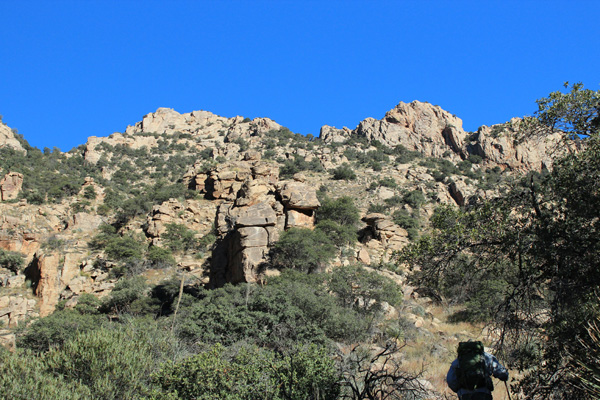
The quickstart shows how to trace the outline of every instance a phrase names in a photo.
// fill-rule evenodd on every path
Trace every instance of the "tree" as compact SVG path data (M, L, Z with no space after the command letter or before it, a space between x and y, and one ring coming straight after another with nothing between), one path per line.
M582 367L583 363L589 367L588 351L579 338L588 336L587 323L598 319L597 291L600 286L600 271L597 266L600 253L600 93L583 89L583 85L575 84L569 93L555 92L546 98L538 100L539 109L535 118L522 125L522 135L550 133L559 129L564 132L563 148L570 150L555 154L553 169L549 175L529 174L511 187L503 197L483 203L476 208L461 210L445 207L438 209L432 219L432 231L402 252L400 260L413 268L411 281L440 296L450 296L471 304L471 311L481 311L480 317L491 323L500 333L498 344L513 365L528 372L518 388L529 399L595 398L583 383L590 380L590 370ZM490 296L486 299L478 298L476 292L485 292ZM459 287L463 298L452 292L453 287ZM597 358L592 369L600 368Z
M348 355L342 355L339 365L341 378L341 399L364 400L401 400L409 398L427 398L428 392L419 379L423 373L412 374L402 370L400 352L402 348L394 341L389 341L381 350L374 352L370 349L359 346L354 347Z
M279 240L273 247L271 251L271 259L274 266L278 268L289 268L307 272L315 272L320 270L335 254L335 247L331 242L323 231L300 228L292 228L282 234Z
M175 252L180 251L184 252L196 248L198 244L195 237L196 233L182 224L170 223L166 225L167 230L162 236L162 238L170 249Z
M342 266L333 269L328 281L328 287L337 297L343 306L355 308L359 312L363 314L375 314L381 311L383 302L386 302L393 306L400 304L402 299L402 295L401 288L389 278L383 276L374 271L369 271L358 265L352 266Z

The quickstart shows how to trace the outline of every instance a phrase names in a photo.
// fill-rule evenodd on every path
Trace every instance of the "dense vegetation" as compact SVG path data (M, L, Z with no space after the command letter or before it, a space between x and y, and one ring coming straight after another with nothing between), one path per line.
M22 330L18 338L18 352L0 351L2 374L0 380L6 398L82 398L141 398L164 399L210 398L245 399L267 398L274 399L335 399L352 389L341 384L342 366L334 361L335 343L353 343L368 338L381 317L383 302L396 305L401 301L401 289L390 280L358 267L341 267L328 274L313 274L287 269L263 286L243 284L208 291L193 284L186 285L179 300L179 281L174 279L149 288L139 276L122 280L102 303L92 296L83 296L74 309L62 309ZM352 379L359 380L363 377L357 372ZM43 392L37 389L38 383L45 386ZM174 313L179 302L179 314Z
M528 399L597 398L600 379L600 359L597 351L590 352L598 342L597 330L600 313L598 303L600 240L600 93L585 89L580 85L574 85L568 93L556 92L538 101L539 109L535 118L526 121L524 134L540 135L557 130L565 131L565 138L550 174L530 174L514 184L504 196L480 204L476 207L461 209L446 206L438 208L431 222L431 232L403 251L401 259L413 268L412 281L428 290L430 294L464 304L464 310L456 318L488 322L498 330L497 345L511 365L525 373L517 388Z

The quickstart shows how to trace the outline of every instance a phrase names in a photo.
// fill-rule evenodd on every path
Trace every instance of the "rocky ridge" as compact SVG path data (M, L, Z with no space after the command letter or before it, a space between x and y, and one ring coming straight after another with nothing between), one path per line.
M214 232L217 239L212 253L198 259L178 258L178 268L190 271L209 285L219 286L227 282L259 282L270 248L282 232L292 227L312 228L319 202L315 191L325 186L333 197L348 195L355 198L363 217L360 242L336 259L337 264L360 263L367 264L386 262L391 254L409 242L407 230L394 222L391 209L415 213L414 207L393 203L407 192L419 192L428 201L416 210L425 221L438 203L465 205L478 198L494 196L494 189L477 187L466 176L439 179L433 176L431 169L416 162L384 163L380 170L361 166L360 176L355 181L337 181L322 172L307 170L300 174L282 177L280 169L299 159L322 171L334 169L350 162L348 149L364 154L381 150L374 142L391 149L400 146L419 155L459 163L475 155L482 160L471 165L475 172L496 167L506 171L539 171L552 166L548 153L559 141L559 133L542 139L517 140L518 118L507 124L481 128L475 133L464 132L460 119L437 106L416 102L400 103L380 120L367 118L353 130L322 126L319 140L296 140L294 135L268 118L245 119L241 117L224 118L202 110L181 115L172 109L161 108L125 130L102 138L90 137L85 145L69 153L69 157L81 156L88 165L97 165L102 180L86 179L75 195L57 204L34 205L22 200L13 204L22 189L24 175L17 171L8 171L0 183L0 248L25 254L27 269L16 275L1 270L0 282L5 289L21 288L22 292L0 296L0 318L7 326L15 326L27 316L48 315L61 299L72 305L83 292L102 296L107 295L118 280L109 274L112 266L103 253L90 252L88 242L97 233L100 224L112 221L113 215L100 215L95 211L104 201L106 187L117 170L116 163L120 161L114 149L161 151L161 157L168 158L180 153L196 158L179 177L180 184L198 193L201 198L168 200L154 206L151 211L121 227L122 231L140 233L149 245L161 247L168 223L185 225L200 237ZM10 128L0 125L0 146L26 152ZM372 204L388 204L389 214L368 212ZM370 187L383 178L393 178L395 186ZM90 186L96 194L95 200L84 200L85 192ZM89 202L87 210L76 210L71 206L76 202ZM32 292L26 288L25 278L32 283ZM146 179L155 171L150 167Z

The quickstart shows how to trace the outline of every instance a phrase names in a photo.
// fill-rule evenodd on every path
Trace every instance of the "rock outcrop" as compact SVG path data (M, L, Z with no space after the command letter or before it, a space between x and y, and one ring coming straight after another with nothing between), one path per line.
M256 160L221 165L210 172L206 187L206 194L210 198L223 200L217 212L216 227L219 238L212 255L210 285L214 287L223 285L224 283L255 282L262 272L262 266L267 260L269 249L279 238L281 232L292 227L301 227L312 228L314 224L314 212L320 205L316 197L315 189L300 181L278 181L278 169L275 165Z
M473 141L465 146L467 152L481 157L486 163L500 165L503 169L520 170L525 171L529 170L538 171L551 168L553 154L560 150L559 145L563 136L559 131L542 136L520 137L519 130L522 120L514 117L510 122L489 127L484 125L479 128Z
M341 130L331 126L325 125L321 127L320 132L319 138L326 143L343 143L351 137L352 131L346 127L343 127Z
M401 102L393 109L387 112L382 120L368 118L360 122L353 134L365 137L371 141L376 140L391 147L402 145L410 150L417 151L427 156L440 157L449 153L461 156L463 143L466 135L462 128L462 120L434 105L417 101L414 101L408 104Z
M378 259L384 261L390 256L392 252L399 250L409 243L407 230L395 224L389 216L379 213L371 213L362 218L362 221L366 223L367 227L362 231L360 241L373 253L368 259L364 253L359 255L363 259L374 260Z
M16 199L18 196L21 190L23 182L23 174L16 172L8 172L0 181L0 200L4 201Z
M214 202L198 200L186 200L182 202L176 199L171 199L161 204L154 206L151 213L147 218L147 223L145 229L145 233L152 241L153 245L161 245L160 236L167 231L168 224L174 224L185 225L187 228L197 232L201 236L208 234L212 229L217 206Z
M327 143L343 143L354 135L373 141L378 141L390 147L400 145L429 157L452 159L456 161L474 155L481 156L485 165L524 171L529 170L540 171L551 167L552 155L562 137L560 132L534 137L522 137L519 132L521 119L513 118L510 122L489 127L483 126L474 134L469 135L462 129L462 120L437 106L417 101L406 104L402 102L386 113L383 119L366 118L354 130L338 129L326 125L321 128L320 139Z
M6 125L0 122L0 148L10 148L23 153L26 153L26 151L21 144L21 143L17 138L12 130Z
M6 327L16 327L19 323L23 321L28 317L36 316L35 310L36 302L34 299L30 299L21 295L12 295L10 296L4 296L0 297L0 324Z

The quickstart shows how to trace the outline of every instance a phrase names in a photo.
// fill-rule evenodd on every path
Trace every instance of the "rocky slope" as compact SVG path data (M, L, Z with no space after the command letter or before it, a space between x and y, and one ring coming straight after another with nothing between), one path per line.
M408 243L419 225L422 229L438 203L465 205L496 194L497 183L514 173L543 170L551 167L550 151L559 143L559 133L535 140L518 138L520 120L490 127L482 126L476 133L464 132L460 119L436 106L418 101L399 104L381 119L366 118L353 130L322 126L319 139L294 134L270 119L224 118L202 110L182 115L171 109L161 108L125 130L106 137L90 137L85 144L67 153L50 155L61 165L77 164L79 174L60 187L60 196L37 192L32 173L15 167L3 170L0 182L0 249L23 253L26 269L17 273L0 269L0 323L11 328L30 317L49 315L62 299L71 307L83 292L105 297L120 278L112 272L118 264L91 244L103 223L117 227L117 235L136 237L147 246L162 248L170 226L185 226L199 239L213 237L205 252L175 252L176 270L188 271L210 287L229 283L261 281L270 249L284 231L292 227L313 227L320 204L316 192L332 197L351 196L362 213L363 225L355 227L361 241L340 251L333 264L384 265L392 254ZM10 149L14 158L32 156L10 128L0 124L0 149ZM122 216L150 189L166 186L173 192L161 193L160 201L147 208L140 206L123 220ZM337 179L334 174L336 167L356 172L356 179ZM153 268L144 268L147 278L168 276L174 269L153 273ZM417 224L408 224L401 217L406 216Z

